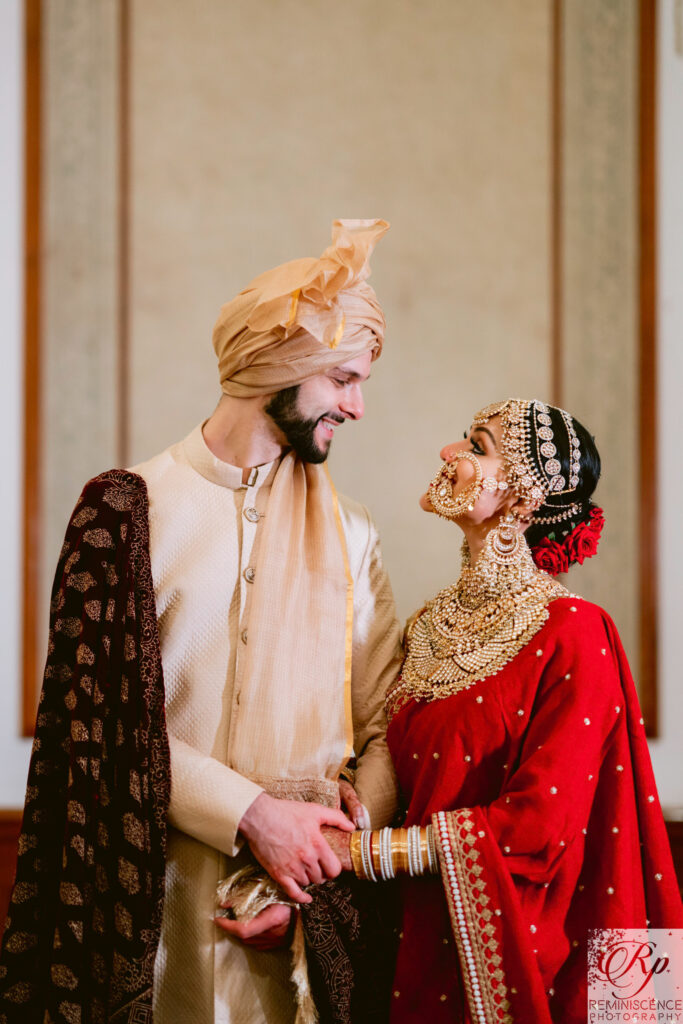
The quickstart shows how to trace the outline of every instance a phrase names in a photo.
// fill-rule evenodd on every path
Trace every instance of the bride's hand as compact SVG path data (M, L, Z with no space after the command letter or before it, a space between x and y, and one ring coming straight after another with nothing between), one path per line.
M360 800L353 785L345 779L340 778L338 783L340 798L342 807L358 829L370 829L370 820L368 810Z
M334 827L322 826L321 831L324 837L341 863L342 871L352 871L353 868L350 855L350 834Z

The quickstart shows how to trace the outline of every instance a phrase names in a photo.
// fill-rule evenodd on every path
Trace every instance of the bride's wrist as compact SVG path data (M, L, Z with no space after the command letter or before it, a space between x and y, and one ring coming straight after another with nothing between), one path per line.
M412 826L406 829L359 830L350 835L350 851L352 866L358 878L375 881L392 879L398 874L408 874L412 877L439 872L432 825L426 827Z

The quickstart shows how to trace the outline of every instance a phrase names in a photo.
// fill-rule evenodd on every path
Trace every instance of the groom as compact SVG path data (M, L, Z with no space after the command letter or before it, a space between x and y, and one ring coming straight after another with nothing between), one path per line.
M347 807L357 825L386 825L395 807L395 781L385 742L384 691L399 667L398 626L374 526L364 508L336 494L324 464L336 428L363 415L362 386L382 348L385 321L368 277L370 253L388 227L383 221L337 221L331 245L319 259L299 259L261 275L222 309L213 334L223 394L213 415L179 443L129 473L104 474L88 485L71 522L58 579L42 714L76 706L84 733L67 722L62 749L70 748L70 769L53 754L67 825L50 831L41 797L40 719L27 799L23 849L59 838L52 868L39 876L22 853L3 951L0 1006L10 1022L33 1010L67 1021L66 1006L80 1008L84 1020L99 1005L109 1005L109 1021L154 1011L154 1024L211 1024L236 1020L291 1021L295 1012L285 943L290 909L271 907L247 925L214 918L216 882L247 862L249 850L294 900L307 902L306 886L338 875L341 864L321 833L321 825L352 828L339 809L338 774L352 755L358 760L354 791L346 787ZM121 794L106 746L94 773L99 727L83 719L84 679L95 700L104 689L108 712L123 722L136 678L145 726L130 751L123 724L115 741L130 766ZM115 623L135 606L140 629L125 636L124 673L111 673ZM20 950L16 934L30 932L30 890L48 911L32 926L37 943ZM141 886L159 894L156 925L140 907ZM82 630L76 638L65 635L62 597ZM149 868L166 843L164 877L150 878ZM153 615L145 617L145 584L153 584ZM166 725L159 705L162 663ZM120 540L102 548L104 533ZM98 667L107 663L106 681L98 678ZM110 603L100 600L106 583ZM73 612L77 593L83 609Z

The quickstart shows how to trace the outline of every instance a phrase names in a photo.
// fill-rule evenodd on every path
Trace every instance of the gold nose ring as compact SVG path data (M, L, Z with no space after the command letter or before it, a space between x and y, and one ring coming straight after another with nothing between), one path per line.
M457 518L467 511L472 511L475 503L482 490L482 470L479 461L473 453L468 451L459 451L451 462L443 464L431 482L428 491L431 504L437 514L447 519L452 520ZM473 465L476 478L460 491L456 497L453 496L453 480L457 471L457 463L467 460Z

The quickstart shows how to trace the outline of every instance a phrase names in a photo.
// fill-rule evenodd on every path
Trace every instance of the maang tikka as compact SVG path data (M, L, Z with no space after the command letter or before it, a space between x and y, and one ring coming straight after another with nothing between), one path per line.
M472 451L459 451L452 461L443 464L431 482L428 489L430 501L435 512L442 517L449 520L456 519L467 511L472 511L482 490L493 491L507 489L507 481L498 481L493 477L483 478L480 462ZM458 463L467 460L474 466L475 478L454 497L453 492L453 483L457 470Z

